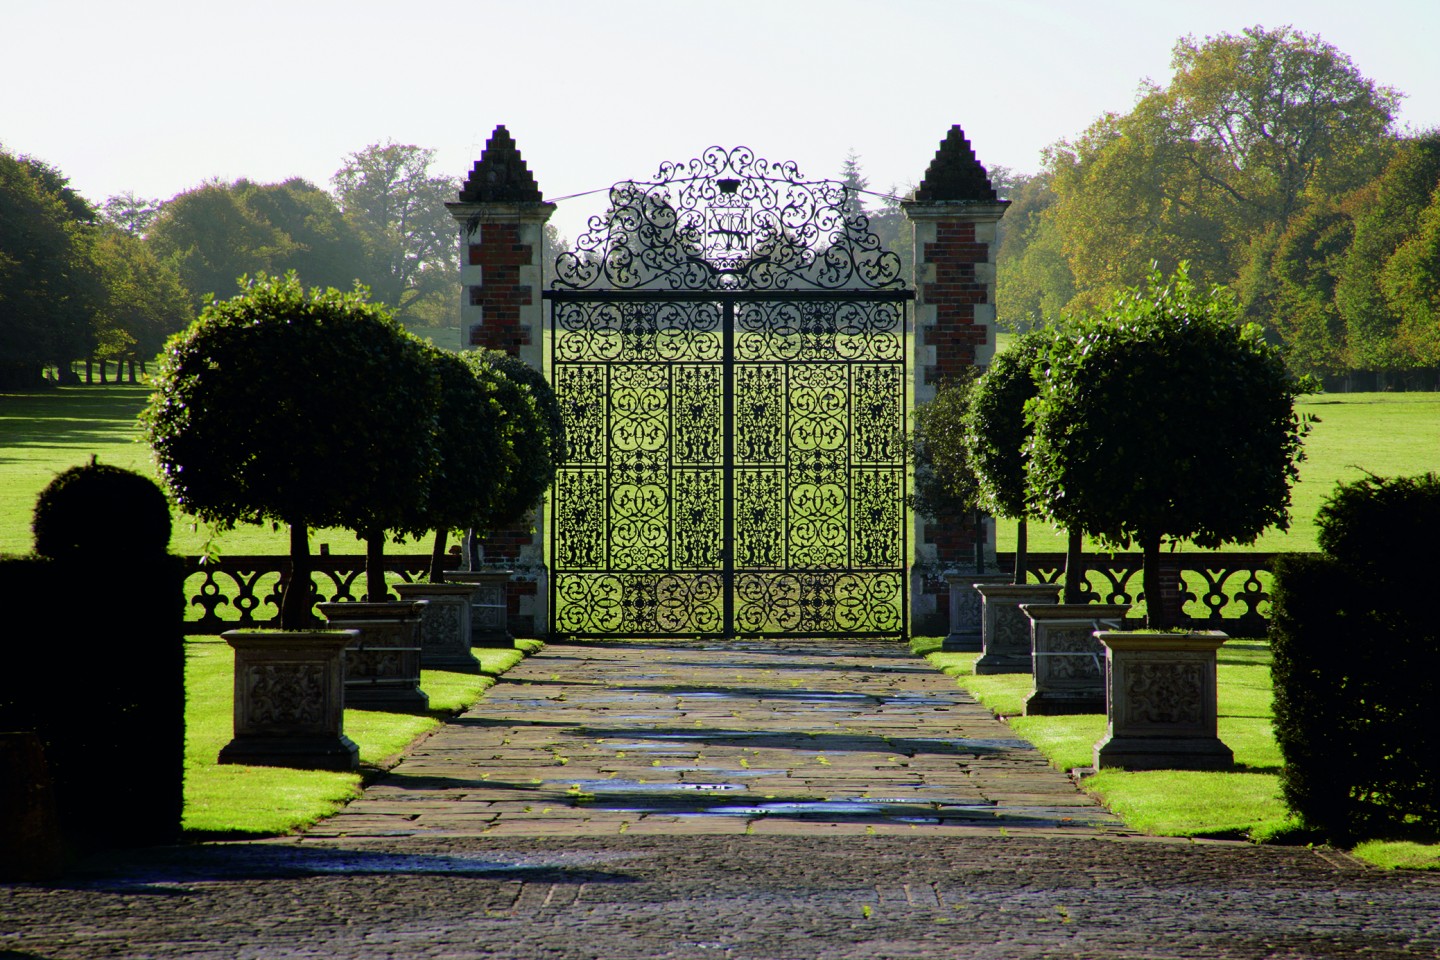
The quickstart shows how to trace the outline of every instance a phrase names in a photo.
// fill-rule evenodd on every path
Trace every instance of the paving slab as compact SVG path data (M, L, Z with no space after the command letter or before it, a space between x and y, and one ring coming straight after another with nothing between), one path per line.
M0 885L0 958L204 960L439 958L670 958L688 960L1011 958L1440 958L1440 876L1375 871L1337 851L1153 839L1128 830L940 674L927 670L896 645L860 644L770 646L691 644L553 646L514 670L471 711L415 747L401 764L340 813L299 837L135 851L95 860L59 883Z

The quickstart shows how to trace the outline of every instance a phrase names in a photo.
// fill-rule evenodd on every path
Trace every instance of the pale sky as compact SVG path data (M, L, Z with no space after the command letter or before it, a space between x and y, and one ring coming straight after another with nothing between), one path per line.
M93 202L125 190L164 199L213 177L273 182L300 175L324 187L347 154L386 139L434 148L442 172L464 175L497 122L507 124L547 198L649 177L662 160L687 160L711 145L747 145L771 160L795 160L812 179L835 177L847 150L855 149L874 190L919 179L950 124L961 123L983 163L1034 172L1045 145L1078 134L1104 111L1127 111L1143 78L1166 84L1175 40L1287 24L1320 36L1351 56L1363 75L1407 93L1400 120L1415 129L1440 125L1440 0L1089 0L727 0L720 2L629 0L341 0L0 0L0 146L54 163ZM562 204L555 220L572 239L589 208L575 200Z

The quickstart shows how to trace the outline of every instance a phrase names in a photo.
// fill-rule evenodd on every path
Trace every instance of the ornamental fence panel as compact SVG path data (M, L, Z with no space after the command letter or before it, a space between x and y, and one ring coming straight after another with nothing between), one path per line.
M1274 562L1283 554L1238 552L1216 553L1165 553L1167 571L1182 578L1184 623L1189 627L1224 630L1234 636L1263 636L1268 629ZM186 557L186 630L196 634L213 634L236 628L274 627L278 624L280 592L290 565L285 555L234 555L208 561L196 556ZM1136 603L1143 600L1142 557L1140 553L1086 553L1086 602L1099 603ZM363 593L364 555L313 555L317 602L361 600ZM389 582L417 582L427 574L429 555L387 555L385 562ZM1055 584L1063 579L1065 558L1062 552L1035 552L1028 555L1029 581ZM1001 570L1013 571L1013 555L1001 555ZM458 567L458 556L445 559L448 568Z
M1162 576L1181 578L1182 625L1192 628L1224 630L1234 636L1263 636L1268 630L1274 565L1277 558L1286 554L1250 552L1180 552L1162 554ZM1141 553L1085 553L1085 603L1141 603L1145 597L1142 584L1143 558ZM1034 552L1027 554L1028 581L1054 584L1064 580L1065 558L1064 552ZM1013 555L1000 556L1001 568L1013 573ZM1132 617L1130 623L1137 625L1142 618Z
M196 556L185 557L186 632L197 634L217 634L228 629L278 627L281 592L289 576L290 562L286 555L233 555L211 560ZM363 599L365 555L313 554L314 603L356 601ZM428 574L430 558L429 554L385 556L386 580L392 583L416 583ZM458 556L446 557L446 568L458 567Z

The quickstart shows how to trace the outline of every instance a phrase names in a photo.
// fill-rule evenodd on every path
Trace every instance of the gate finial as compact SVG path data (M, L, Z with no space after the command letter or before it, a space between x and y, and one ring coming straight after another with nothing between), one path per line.
M997 195L990 182L986 169L978 160L961 127L955 123L942 142L915 193L914 200L922 202L966 201L996 202Z
M459 200L463 202L541 202L543 197L536 181L523 160L516 143L502 123L496 127L459 193Z

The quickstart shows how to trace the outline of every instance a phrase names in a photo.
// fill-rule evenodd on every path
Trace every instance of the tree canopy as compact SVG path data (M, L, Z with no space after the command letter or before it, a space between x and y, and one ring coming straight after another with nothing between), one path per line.
M174 264L185 286L204 304L209 298L231 291L240 277L266 273L274 276L294 271L304 284L348 290L358 281L367 281L362 242L347 225L334 198L313 184L298 178L275 184L259 184L243 179L230 183L214 181L180 194L163 204L149 227L148 240L158 255Z
M1234 298L1221 287L1202 292L1182 264L1170 278L1153 271L1145 285L1121 292L1107 309L1069 323L1064 336L1054 338L1044 358L1045 375L1029 410L1033 433L1028 445L1027 481L1031 500L1056 522L1122 548L1137 540L1145 556L1145 590L1149 597L1159 597L1158 553L1163 540L1188 540L1208 549L1227 543L1251 543L1269 526L1287 529L1290 486L1296 478L1306 429L1293 408L1299 390L1279 354L1256 324L1240 324ZM1157 604L1150 605L1152 627L1161 615Z
M290 525L295 582L309 585L308 527L341 526L360 531L406 526L397 511L412 511L428 491L416 488L411 463L432 463L438 383L426 378L404 378L410 390L384 390L386 380L418 363L428 372L430 365L388 312L361 293L304 288L292 273L283 278L262 276L245 281L238 296L211 304L190 328L173 338L165 349L151 401L142 419L145 435L169 490L181 508L223 530L235 524L271 521ZM281 615L286 629L302 627L310 618L308 596L288 591Z
M1422 230L1420 216L1437 184L1421 155L1428 135L1398 138L1393 124L1402 94L1363 75L1351 58L1318 36L1293 29L1255 27L1233 34L1182 38L1173 49L1171 78L1163 85L1146 81L1130 111L1104 114L1077 137L1059 140L1045 153L1043 172L1016 190L997 264L997 316L1014 328L1068 311L1102 308L1121 290L1143 283L1153 263L1168 274L1183 260L1196 283L1229 285L1236 293L1242 319L1262 323L1297 373L1330 374L1352 369L1407 369L1435 363L1434 313L1419 290L1425 289L1423 238L1386 271L1390 258Z
M370 145L348 156L330 181L345 219L364 246L366 262L364 278L377 298L391 305L398 319L410 325L451 326L458 322L459 296L459 269L455 222L443 204L454 197L459 186L455 178L431 173L435 150L389 141Z
M43 366L65 364L74 358L86 355L95 343L90 319L103 297L103 289L90 268L90 242L85 218L88 206L70 191L63 177L44 164L0 151L0 305L0 384L25 387L37 381Z

